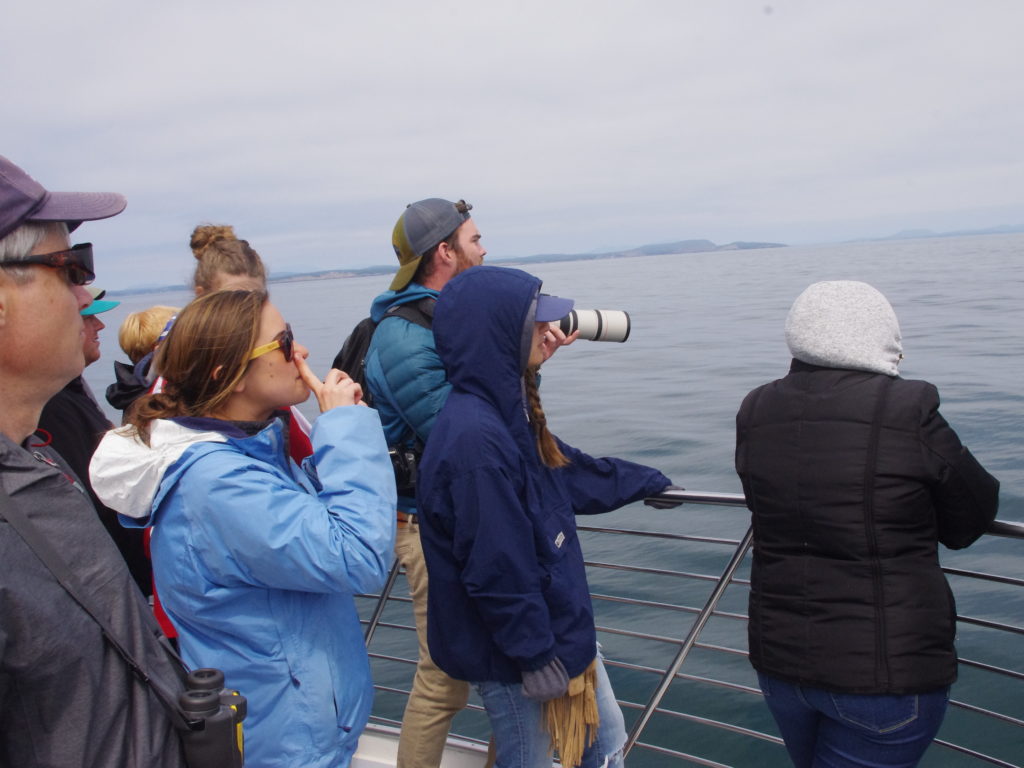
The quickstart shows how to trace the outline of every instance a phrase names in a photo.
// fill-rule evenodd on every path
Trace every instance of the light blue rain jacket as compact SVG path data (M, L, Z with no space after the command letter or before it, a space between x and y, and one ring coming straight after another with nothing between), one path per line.
M98 494L138 524L154 526L151 546L157 591L179 633L183 656L190 666L222 668L229 685L247 697L246 766L347 766L369 714L373 696L368 660L352 595L380 589L390 568L395 530L395 494L393 474L378 416L372 409L355 406L332 409L318 418L312 432L314 455L305 462L309 475L288 458L280 420L249 438L226 423L208 420L154 421L150 448L120 430L106 434L90 469Z

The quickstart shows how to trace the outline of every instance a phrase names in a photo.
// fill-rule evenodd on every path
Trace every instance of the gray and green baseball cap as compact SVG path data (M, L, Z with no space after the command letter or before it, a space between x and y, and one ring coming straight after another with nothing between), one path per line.
M419 265L423 256L448 237L465 221L470 218L471 205L462 200L455 202L439 198L428 198L409 205L397 221L392 233L392 245L401 266L390 286L390 290L398 291L403 289L409 284Z

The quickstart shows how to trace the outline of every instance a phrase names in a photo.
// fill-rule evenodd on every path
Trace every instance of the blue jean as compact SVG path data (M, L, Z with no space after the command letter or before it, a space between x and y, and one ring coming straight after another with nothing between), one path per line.
M492 727L496 751L495 768L551 768L550 738L542 723L542 703L523 697L521 684L508 684L488 681L473 683L482 700ZM624 720L599 653L597 660L597 701L600 725L595 743L584 752L580 768L622 768L622 752L626 739Z
M938 732L948 704L949 687L921 695L871 695L832 693L823 690L798 686L766 675L758 674L759 682L767 704L778 726L790 756L796 768L914 768Z

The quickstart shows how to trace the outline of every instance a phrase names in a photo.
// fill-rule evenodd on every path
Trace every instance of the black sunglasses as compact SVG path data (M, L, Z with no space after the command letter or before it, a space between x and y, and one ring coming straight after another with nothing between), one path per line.
M13 267L24 265L39 265L64 270L70 284L77 286L89 285L95 278L91 243L83 243L75 245L69 249L44 254L32 255L19 259L0 262L0 264Z
M292 362L293 356L293 352L294 338L290 324L286 324L286 329L276 335L274 340L266 344L258 346L250 353L249 360L255 359L263 355L280 348L284 356L285 362Z

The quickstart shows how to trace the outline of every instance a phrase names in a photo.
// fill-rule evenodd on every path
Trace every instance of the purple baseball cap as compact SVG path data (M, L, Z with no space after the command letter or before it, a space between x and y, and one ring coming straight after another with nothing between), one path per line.
M551 322L559 320L566 316L572 311L574 304L574 300L542 293L538 295L534 322Z
M0 239L26 222L66 222L70 231L76 229L82 222L107 218L120 213L126 206L126 198L116 193L50 192L6 157L0 155Z

